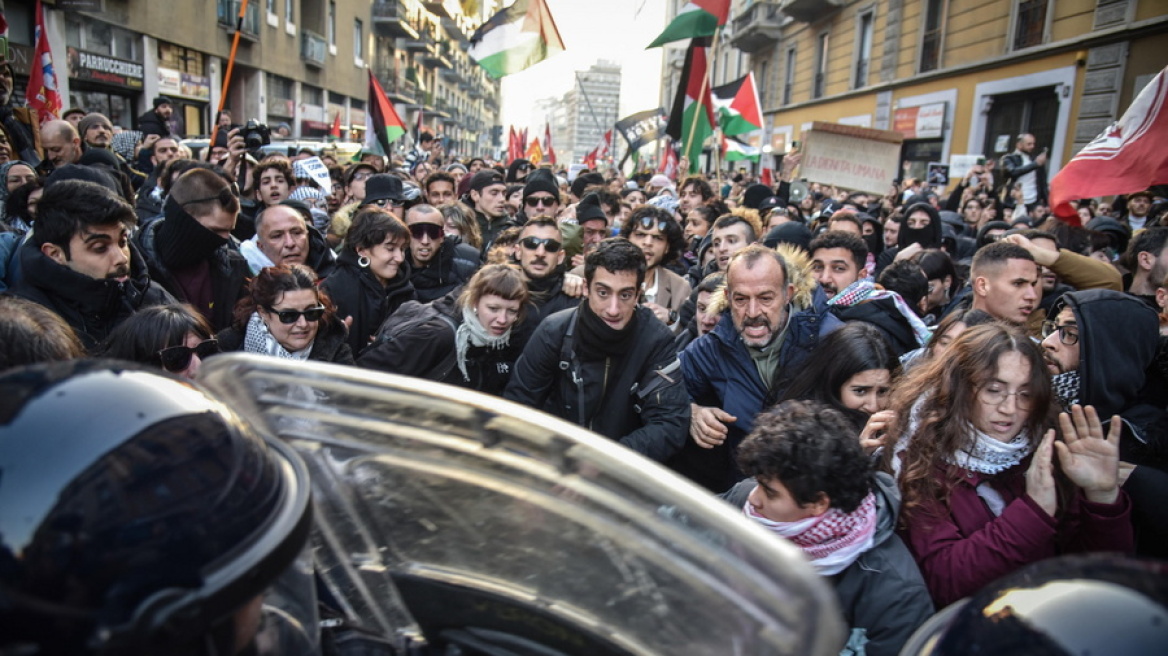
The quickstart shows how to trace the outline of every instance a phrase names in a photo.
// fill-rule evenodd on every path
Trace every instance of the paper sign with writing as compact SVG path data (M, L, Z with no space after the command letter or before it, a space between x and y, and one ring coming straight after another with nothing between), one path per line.
M322 189L326 195L332 194L332 181L327 167L318 155L313 157L302 160L303 165L312 178Z
M802 161L802 176L810 181L856 191L882 194L887 192L890 184L899 176L899 159L902 135L893 131L878 130L820 122L814 122L811 130L804 133L804 155Z

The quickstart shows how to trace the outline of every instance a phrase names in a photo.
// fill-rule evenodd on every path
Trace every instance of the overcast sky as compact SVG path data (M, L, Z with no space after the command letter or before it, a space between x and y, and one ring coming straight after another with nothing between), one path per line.
M532 109L536 101L545 98L558 98L572 88L575 71L584 71L599 60L615 61L622 66L621 96L618 116L622 117L635 112L660 106L662 48L644 49L665 27L665 0L546 0L565 45L565 51L519 73L502 78L501 120L506 134L507 125L542 129L542 118Z

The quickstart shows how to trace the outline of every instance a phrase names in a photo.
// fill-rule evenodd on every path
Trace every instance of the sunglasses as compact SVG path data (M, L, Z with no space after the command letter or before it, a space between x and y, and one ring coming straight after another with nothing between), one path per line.
M529 164L522 164L517 167L518 172L519 171L528 171L532 170L533 166Z
M290 325L296 323L302 315L307 322L316 322L320 320L325 312L324 306L317 306L303 311L293 310L279 310L269 307L269 312L276 314L279 320L282 324Z
M444 227L433 223L417 223L409 225L409 230L412 237L419 240L426 238L435 241L441 237L444 233Z
M525 237L518 242L526 249L533 251L537 250L541 245L545 247L546 252L553 253L559 252L562 246L562 242L551 238L547 238Z
M645 229L649 229L655 226L660 232L664 233L668 225L668 221L664 220L656 220L651 216L646 215L639 218L639 222L640 226Z
M162 349L158 353L163 368L170 372L175 373L183 371L189 367L193 355L198 355L201 361L220 352L218 341L214 337L203 341L194 347L190 347L183 345L175 346Z
M550 207L554 205L558 202L556 198L552 197L536 197L532 196L524 199L524 203L529 207L543 206Z

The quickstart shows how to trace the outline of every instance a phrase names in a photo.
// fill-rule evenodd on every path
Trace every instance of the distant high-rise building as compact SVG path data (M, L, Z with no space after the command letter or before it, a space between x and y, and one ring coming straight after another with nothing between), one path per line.
M565 138L562 151L558 146L557 151L563 162L567 162L569 154L572 161L578 162L601 141L605 132L613 127L617 119L620 101L621 69L615 62L601 60L587 70L577 72L574 88L563 97Z

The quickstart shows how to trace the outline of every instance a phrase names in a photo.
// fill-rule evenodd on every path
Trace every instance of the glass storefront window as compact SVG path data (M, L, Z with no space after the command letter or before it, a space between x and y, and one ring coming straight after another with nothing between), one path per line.
M122 127L126 129L133 129L134 116L132 99L126 96L122 96L100 91L91 91L75 89L70 91L69 107L80 107L89 112L98 112L108 117L113 125Z

